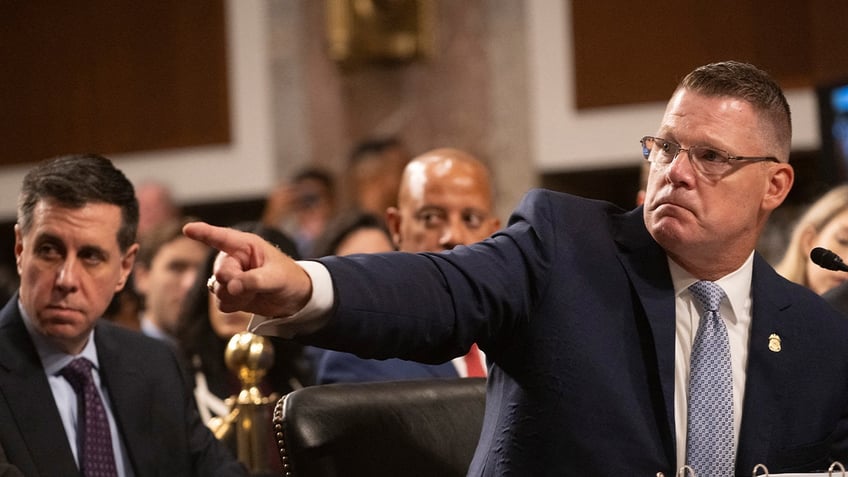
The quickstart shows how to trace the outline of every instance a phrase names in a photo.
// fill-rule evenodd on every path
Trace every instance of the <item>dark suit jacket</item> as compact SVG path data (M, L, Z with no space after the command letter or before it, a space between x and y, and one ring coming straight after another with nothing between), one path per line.
M450 361L439 364L428 364L394 358L384 360L364 359L350 353L327 350L320 354L316 371L316 384L325 384L341 382L356 382L393 381L411 379L446 378L458 378L459 376L454 365Z
M168 346L156 340L101 320L96 326L95 339L102 379L108 390L113 412L136 476L222 476L247 475L246 471L214 437L199 419L189 382L174 353ZM5 450L9 462L19 468L26 476L74 476L79 474L65 431L37 352L26 330L19 312L16 295L0 312L0 444Z
M22 477L23 475L16 467L8 463L8 460L1 445L0 447L0 477Z
M842 313L848 315L848 282L843 282L843 283L829 290L821 296L835 308Z
M371 357L395 356L437 363L459 355L475 340L495 365L490 372L484 426L469 475L651 475L676 473L674 418L675 301L666 255L647 232L640 208L627 213L610 204L546 191L531 191L511 218L509 227L481 243L439 254L403 254L324 258L336 290L336 305L327 326L302 341ZM752 288L753 309L743 413L737 457L737 475L750 475L756 463L765 463L772 473L826 469L831 459L848 460L848 322L811 291L780 278L760 255L754 257ZM774 333L782 339L782 351L769 351L769 336Z

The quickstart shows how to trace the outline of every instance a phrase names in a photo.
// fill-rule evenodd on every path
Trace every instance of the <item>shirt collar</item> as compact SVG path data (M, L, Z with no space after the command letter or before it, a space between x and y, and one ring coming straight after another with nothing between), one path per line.
M27 331L33 342L38 353L45 371L48 376L56 374L74 359L79 357L83 357L87 359L93 364L95 369L99 369L99 362L97 356L96 347L94 341L94 329L91 330L87 343L79 355L70 355L58 349L36 330L30 318L19 300L18 307Z
M176 339L161 328L145 313L141 318L139 323L141 332L147 336L161 340L162 340L176 346L177 344Z
M724 291L735 316L744 316L744 311L750 308L751 285L754 254L753 250L744 263L736 270L715 281ZM692 275L668 257L669 268L674 288L675 296L678 297L699 279Z

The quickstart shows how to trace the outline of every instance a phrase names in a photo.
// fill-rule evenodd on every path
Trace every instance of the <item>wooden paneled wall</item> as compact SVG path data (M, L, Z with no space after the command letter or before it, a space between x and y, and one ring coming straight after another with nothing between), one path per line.
M577 106L581 108L666 100L684 72L710 62L731 59L750 62L771 73L785 88L813 86L848 77L848 43L845 32L848 27L848 3L843 0L812 0L801 2L776 2L769 0L680 0L673 2L641 0L616 0L604 1L572 0Z
M79 2L52 1L44 2L14 1L0 2L0 116L0 165L19 164L69 152L95 152L107 154L225 143L230 140L227 77L225 14L223 0L182 0L175 2L153 2L125 0L87 0Z

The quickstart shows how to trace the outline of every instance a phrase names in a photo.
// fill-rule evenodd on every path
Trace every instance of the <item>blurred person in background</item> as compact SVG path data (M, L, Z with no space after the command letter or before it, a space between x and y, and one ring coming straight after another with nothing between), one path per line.
M783 257L775 267L776 271L789 280L807 287L821 295L839 285L848 278L848 272L827 270L811 261L809 252L816 247L826 248L843 257L848 256L848 185L841 185L833 188L809 206L799 219L793 228L790 240Z
M157 225L141 238L135 266L132 274L135 290L142 299L142 307L139 317L141 331L146 335L173 343L179 313L189 289L197 279L199 270L209 252L207 247L183 236L181 232L182 226L190 221L190 217L177 220L173 220Z
M438 252L483 240L500 228L500 221L494 213L493 189L489 172L485 165L472 155L456 149L442 148L427 152L409 162L402 175L396 207L389 207L386 216L393 243L400 252ZM377 360L360 358L353 354L329 350L318 353L317 383L378 381L425 378L485 377L485 356L474 344L466 355L441 364L428 364L398 359Z
M351 152L349 157L345 178L345 184L347 191L347 201L344 208L353 208L382 216L388 208L396 205L403 170L411 157L406 147L400 139L396 137L366 139L357 144Z
M181 215L181 210L173 198L170 188L166 185L160 182L151 180L147 180L140 183L136 188L136 195L139 205L139 220L138 237L141 238L151 230L157 226L174 220L178 220Z
M315 239L323 233L324 229L336 212L336 195L335 182L330 172L317 168L307 168L296 174L289 183L280 184L271 191L266 201L261 220L266 227L280 229L294 238L300 256L308 256Z
M348 255L356 253L377 253L395 250L390 233L382 217L374 214L357 210L350 210L339 215L329 224L324 233L316 242L311 255L318 257L329 255Z

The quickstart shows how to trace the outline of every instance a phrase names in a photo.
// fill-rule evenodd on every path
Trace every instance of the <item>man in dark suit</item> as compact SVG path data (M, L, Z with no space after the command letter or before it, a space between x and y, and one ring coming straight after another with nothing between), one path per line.
M494 213L493 191L488 170L484 164L470 154L451 148L442 148L429 151L413 159L406 167L402 176L396 207L389 207L385 215L394 245L402 252L438 252L480 241L500 229L500 221ZM470 364L464 355L444 363L430 364L393 358L384 360L364 359L350 353L328 350L319 354L316 376L316 383L385 381L411 379L473 377L485 376L484 357L475 345L469 352L477 365Z
M771 473L823 470L834 460L848 461L848 322L811 291L782 279L753 249L769 215L785 199L795 176L788 162L791 140L790 109L778 84L753 65L723 61L697 68L683 79L670 100L657 132L642 139L642 154L651 164L644 205L628 213L611 204L542 190L530 192L516 210L507 228L481 243L436 254L375 255L294 263L253 237L205 224L187 224L185 233L223 251L210 284L224 309L245 309L268 318L256 317L251 327L259 333L295 338L316 345L377 357L396 356L424 361L437 361L455 356L476 341L491 360L485 419L470 475L675 475L680 466L691 464L699 476L750 475L755 464L766 464ZM646 55L646 67L663 67L659 57ZM716 390L700 384L705 376L714 379ZM702 412L719 410L711 423ZM703 452L719 441L723 449Z
M138 249L135 238L139 210L130 181L105 158L94 155L63 156L37 165L25 177L19 201L15 251L18 272L21 278L19 291L0 312L0 442L9 462L27 475L166 475L173 476L246 475L246 471L199 420L188 380L170 346L99 319L115 293L125 285ZM90 370L74 376L77 365Z

